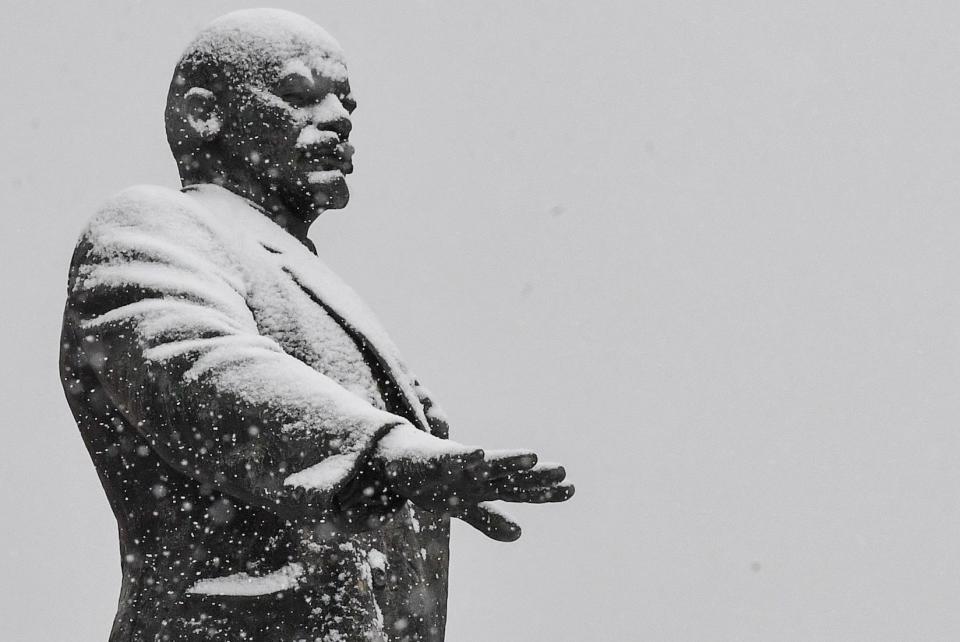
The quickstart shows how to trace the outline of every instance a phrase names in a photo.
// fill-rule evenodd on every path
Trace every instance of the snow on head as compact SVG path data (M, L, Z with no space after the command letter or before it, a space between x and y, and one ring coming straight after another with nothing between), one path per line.
M201 31L183 54L180 64L211 65L240 75L239 80L245 82L255 78L278 74L285 68L290 69L291 60L306 58L316 64L318 58L328 60L344 73L343 53L339 43L321 27L303 16L279 9L249 9L232 12L216 19Z

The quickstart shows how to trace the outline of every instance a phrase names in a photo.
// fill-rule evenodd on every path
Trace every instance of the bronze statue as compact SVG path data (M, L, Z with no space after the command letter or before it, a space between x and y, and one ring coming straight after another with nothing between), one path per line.
M559 465L539 465L531 452L486 451L451 441L442 412L401 360L387 335L359 298L322 263L307 235L308 226L326 209L344 208L350 198L345 177L352 172L351 115L355 107L340 46L325 31L300 16L277 10L247 10L218 18L199 34L177 65L168 95L165 126L184 189L137 185L113 197L95 214L79 240L71 265L63 329L61 368L66 395L118 522L123 580L111 641L266 641L443 640L445 620L449 517L458 517L498 541L516 540L520 528L487 501L545 502L566 500L574 493Z

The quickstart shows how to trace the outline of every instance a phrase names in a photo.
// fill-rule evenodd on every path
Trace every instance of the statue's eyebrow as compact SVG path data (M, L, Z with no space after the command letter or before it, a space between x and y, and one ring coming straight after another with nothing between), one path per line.
M281 82L290 78L291 76L304 78L312 85L314 81L313 75L309 67L301 59L293 59L286 62L281 69L280 78Z

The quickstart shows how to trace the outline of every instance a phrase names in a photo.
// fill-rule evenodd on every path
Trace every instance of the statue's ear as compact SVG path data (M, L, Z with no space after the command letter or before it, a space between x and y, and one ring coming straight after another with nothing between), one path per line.
M222 124L215 94L209 90L201 87L193 87L186 92L183 97L182 113L186 118L190 134L203 141L209 141L216 137L220 131Z

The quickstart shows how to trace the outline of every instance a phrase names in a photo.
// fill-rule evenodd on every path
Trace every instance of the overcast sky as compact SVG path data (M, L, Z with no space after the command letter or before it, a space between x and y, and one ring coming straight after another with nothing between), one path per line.
M496 544L465 527L454 528L449 638L452 642L628 640L726 641L815 640L847 641L960 640L960 6L953 2L336 2L278 2L273 5L303 13L336 35L347 53L356 98L354 199L347 210L323 215L312 233L323 258L372 304L409 363L449 412L457 440L489 447L528 446L566 465L579 490L567 505L512 509L526 530L517 544ZM0 36L0 179L3 343L2 584L0 639L105 641L116 603L120 578L115 523L59 387L56 363L66 272L76 235L100 201L132 183L178 184L161 123L167 84L181 50L202 25L224 12L260 3L99 1L6 4Z

